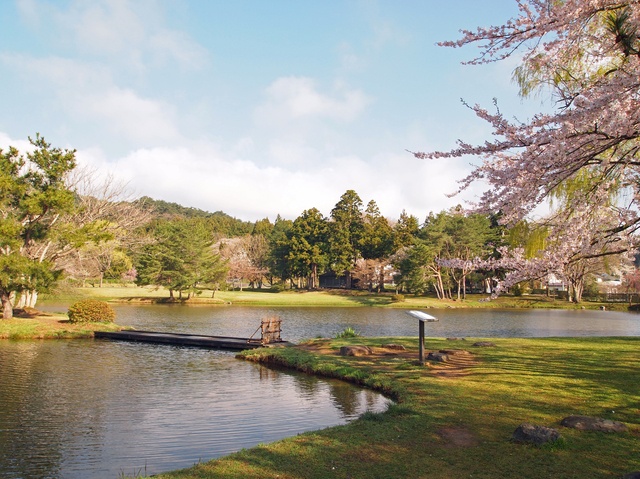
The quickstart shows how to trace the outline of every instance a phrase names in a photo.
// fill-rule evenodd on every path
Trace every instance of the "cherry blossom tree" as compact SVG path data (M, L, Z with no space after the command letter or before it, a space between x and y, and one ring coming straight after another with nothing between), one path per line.
M507 119L497 107L493 112L478 105L470 106L476 115L490 124L495 138L477 146L460 140L456 149L414 154L419 158L455 158L469 155L482 158L482 163L461 181L460 192L479 180L488 183L489 188L481 195L475 209L485 213L500 212L503 223L513 224L526 217L539 205L555 197L562 199L544 223L548 231L547 248L535 257L527 258L519 252L504 253L503 265L510 264L512 268L504 282L504 286L555 270L565 276L579 262L602 256L621 254L633 247L633 235L640 226L640 216L637 206L640 195L640 39L640 3L636 0L518 0L519 15L502 25L462 32L460 40L443 42L444 46L457 47L478 43L481 52L468 64L479 64L503 60L514 55L521 55L521 63L514 74L524 96L547 89L556 102L553 113L539 113L526 122Z

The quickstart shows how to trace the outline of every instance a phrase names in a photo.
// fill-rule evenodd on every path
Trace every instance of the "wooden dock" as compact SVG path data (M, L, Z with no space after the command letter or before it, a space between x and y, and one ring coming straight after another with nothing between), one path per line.
M233 350L237 351L256 348L263 347L263 342L259 339L202 335L147 331L124 330L117 332L95 332L95 338L126 341L143 342L172 345L199 347L203 348ZM280 341L266 344L264 346L284 345L289 343Z

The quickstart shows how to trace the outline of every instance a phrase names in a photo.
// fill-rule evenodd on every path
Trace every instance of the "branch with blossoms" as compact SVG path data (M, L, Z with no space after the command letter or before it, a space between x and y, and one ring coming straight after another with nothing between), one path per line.
M522 53L522 63L515 73L523 95L544 87L550 88L559 105L554 113L540 113L523 123L509 120L496 108L493 112L478 105L470 107L477 116L489 124L493 131L493 139L475 145L459 140L456 147L448 151L412 152L419 159L456 158L471 155L482 161L459 185L458 194L480 180L490 185L473 207L476 212L488 214L500 212L502 223L512 225L525 218L544 202L560 198L561 207L545 220L551 248L531 258L525 258L512 251L499 260L507 272L502 287L552 272L560 274L578 262L623 253L634 247L634 239L640 224L640 47L640 0L518 0L519 14L503 25L464 31L458 41L441 42L442 46L455 47L480 44L480 54L466 63L477 64L503 60L518 51Z

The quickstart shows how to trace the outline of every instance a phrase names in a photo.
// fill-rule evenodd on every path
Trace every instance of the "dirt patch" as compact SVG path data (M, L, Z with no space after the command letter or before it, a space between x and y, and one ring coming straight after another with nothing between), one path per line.
M458 350L454 351L447 351L448 362L439 362L427 361L425 364L425 369L435 376L445 378L459 378L470 374L474 366L478 364L478 361L472 353L464 350ZM358 357L356 360L370 362L377 362L376 366L382 369L389 367L397 367L397 361L394 361L393 366L387 366L385 360L398 358L405 360L409 363L418 364L418 352L414 350L408 350L402 351L397 349L369 346L373 354ZM296 346L296 347L316 354L332 355L336 356L340 354L339 349L330 348L330 340L318 340L310 342Z
M442 427L436 431L437 435L445 441L445 447L472 447L478 445L478 440L473 433L473 432L463 427Z

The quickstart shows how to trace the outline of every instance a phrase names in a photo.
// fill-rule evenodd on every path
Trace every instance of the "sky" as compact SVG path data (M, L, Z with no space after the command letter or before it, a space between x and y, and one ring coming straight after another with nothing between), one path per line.
M459 139L472 143L491 139L491 131L461 100L490 108L495 97L503 113L525 120L540 108L539 100L522 100L510 77L518 59L482 66L462 65L477 53L477 46L455 49L437 46L436 42L460 38L459 30L502 24L517 13L516 0L327 0L4 0L0 4L0 149L11 145L25 151L28 137L40 133L54 147L75 149L79 164L94 171L96 178L112 174L135 194L215 212L221 211L248 222L280 215L291 220L313 206L327 216L345 191L355 189L365 204L374 199L383 215L395 221L403 210L423 220L429 214L474 200L484 186L479 184L461 196L449 197L478 159L417 160L408 151L450 150Z

